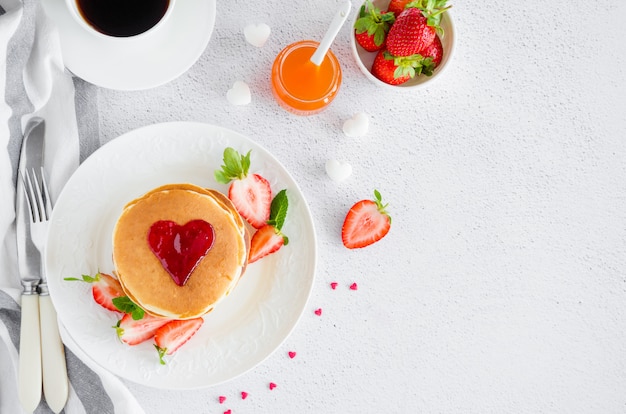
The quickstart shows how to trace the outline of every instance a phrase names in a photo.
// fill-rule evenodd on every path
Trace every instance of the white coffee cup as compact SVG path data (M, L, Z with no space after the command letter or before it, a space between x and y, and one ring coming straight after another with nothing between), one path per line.
M143 1L145 10L139 11L136 19L130 18L131 14L126 9L123 1L107 0L65 0L70 13L78 24L91 34L101 38L122 41L141 39L152 35L160 30L172 14L176 0ZM102 12L104 3L109 5L106 12Z

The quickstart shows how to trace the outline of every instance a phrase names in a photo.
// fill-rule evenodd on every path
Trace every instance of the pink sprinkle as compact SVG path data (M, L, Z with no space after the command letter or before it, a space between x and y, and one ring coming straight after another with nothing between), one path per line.
M296 352L292 351L289 351L288 354L291 359L292 359L296 356Z
M226 398L225 396L219 396L219 403L222 404L225 402Z
M331 288L334 290L335 290L338 284L337 282L333 282L331 283L330 284Z
M354 284L353 282L350 286L350 289L353 290L357 290L358 288L356 281Z
M322 310L323 309L319 308L314 311L314 312L317 316L321 316L322 312Z
M241 397L244 401L247 398L248 394L247 392L243 391L241 393Z
M277 384L276 384L272 382L270 382L269 385L269 389L272 390L277 387Z
M231 414L231 409L229 409L225 411L224 414Z

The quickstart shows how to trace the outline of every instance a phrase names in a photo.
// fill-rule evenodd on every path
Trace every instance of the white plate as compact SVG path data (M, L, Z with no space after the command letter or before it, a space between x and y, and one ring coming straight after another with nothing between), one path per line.
M49 289L60 320L76 344L97 363L116 374L132 381L157 388L188 389L210 386L232 379L259 364L283 342L295 326L305 307L313 285L316 260L316 242L312 217L300 189L286 170L269 152L245 137L229 130L205 124L177 122L153 125L133 131L113 140L96 151L77 169L64 188L55 205L48 237L46 260ZM63 278L112 271L112 231L125 203L162 184L187 182L223 191L228 187L214 181L213 172L221 167L223 151L228 145L242 153L252 150L250 171L261 174L268 179L274 192L286 187L289 201L288 215L282 230L291 241L279 251L250 265L236 288L210 313L204 317L205 323L192 339L161 366L151 340L135 346L127 346L117 339L113 326L119 317L95 304L87 283L65 281Z
M152 88L171 81L185 72L196 62L207 46L214 27L216 12L216 0L185 0L177 1L170 17L159 31L148 37L134 40L105 39L88 32L76 22L65 5L65 0L41 0L46 12L58 27L64 64L75 75L98 86L120 90L138 90Z

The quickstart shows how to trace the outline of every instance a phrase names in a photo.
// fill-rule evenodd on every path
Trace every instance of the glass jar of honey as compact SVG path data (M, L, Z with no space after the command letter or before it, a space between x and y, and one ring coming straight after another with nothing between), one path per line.
M273 64L271 76L272 91L275 98L282 107L295 114L302 115L311 115L321 112L331 103L338 93L342 78L341 67L335 55L329 49L320 66L314 64L310 59L320 43L310 40L304 40L288 45L278 54Z

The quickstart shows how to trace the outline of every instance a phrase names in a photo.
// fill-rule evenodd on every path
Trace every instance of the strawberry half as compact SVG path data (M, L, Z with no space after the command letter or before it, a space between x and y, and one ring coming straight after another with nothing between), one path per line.
M129 345L135 345L143 342L155 336L155 334L159 328L171 321L171 319L156 317L146 313L141 320L134 320L131 314L125 314L114 327L116 330L117 336L125 343Z
M228 147L224 151L222 170L215 170L215 180L224 184L230 184L228 196L237 210L239 214L255 228L262 227L269 218L272 193L269 182L259 174L248 175L250 163L250 150L246 155L242 155L232 148Z
M273 225L266 224L255 232L252 238L248 262L252 263L278 250L284 245L288 243L288 238L278 231Z
M373 52L382 49L384 46L386 37L389 30L395 19L394 15L386 12L382 12L372 4L370 0L367 0L360 8L359 17L356 21L354 26L355 30L355 39L366 51Z
M374 243L383 238L389 231L391 222L391 218L385 210L388 205L383 205L380 193L376 189L374 192L375 200L362 200L353 205L347 214L342 229L342 240L345 247L352 249L365 247Z
M166 354L170 355L174 353L196 333L204 322L203 318L193 318L195 319L181 320L173 320L158 328L154 336L155 340L155 345L154 345L158 352L160 363L164 365L165 363L163 358Z
M287 213L288 205L286 190L282 189L272 201L270 217L266 224L257 230L252 237L248 259L248 263L252 263L278 250L284 245L288 244L288 239L281 231Z
M92 284L92 294L95 302L107 310L119 312L121 311L113 304L113 299L125 296L121 286L118 280L112 276L107 274L98 272L95 276L83 275L79 278L73 278L71 277L63 279L69 281L80 281Z

